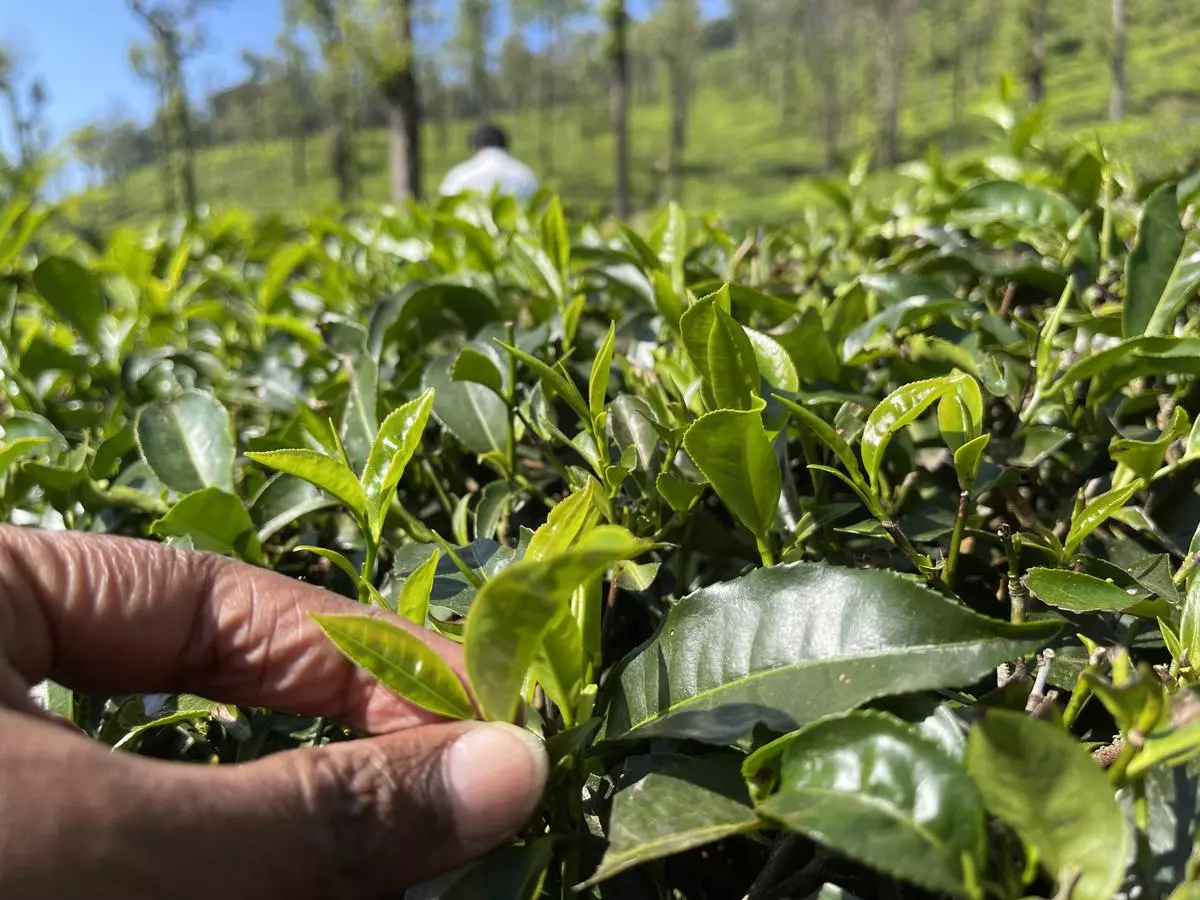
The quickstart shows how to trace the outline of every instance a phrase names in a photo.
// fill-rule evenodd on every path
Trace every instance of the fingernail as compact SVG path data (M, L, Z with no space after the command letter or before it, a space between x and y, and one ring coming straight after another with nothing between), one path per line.
M466 845L493 846L513 835L527 822L542 796L548 774L548 760L543 743L538 737L525 729L502 723L478 724L455 741L446 756L446 779L453 805L456 829Z

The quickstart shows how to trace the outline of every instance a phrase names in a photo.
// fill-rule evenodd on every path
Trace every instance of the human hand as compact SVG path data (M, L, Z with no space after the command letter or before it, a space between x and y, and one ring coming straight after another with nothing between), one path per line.
M446 722L409 705L350 663L326 639L307 613L371 613L347 600L291 579L209 555L184 553L153 543L96 535L39 532L0 526L0 896L30 900L158 898L183 871L219 879L223 898L366 898L399 896L403 888L464 863L509 839L526 821L540 798L547 772L546 755L534 736L512 726ZM369 739L279 754L245 765L214 767L168 763L115 752L55 724L29 698L30 687L46 678L87 692L191 692L222 702L328 717L377 735ZM426 634L425 639L456 666L459 662L456 646Z

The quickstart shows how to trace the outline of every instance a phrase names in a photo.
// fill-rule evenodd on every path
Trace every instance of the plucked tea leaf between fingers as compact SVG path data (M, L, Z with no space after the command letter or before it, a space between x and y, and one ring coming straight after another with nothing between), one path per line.
M1075 611L1118 611L1127 609L1137 603L1140 598L1132 596L1115 584L1084 573L1061 569L1032 568L1027 575L1027 585L1034 595L1050 606Z
M685 436L683 445L698 468L709 481L723 502L754 535L763 538L771 532L782 486L780 469L759 411L718 410L695 420Z
M367 513L367 500L361 484L352 470L342 461L312 450L296 449L261 452L247 452L246 457L274 470L298 477L320 488L341 501L355 515L365 521Z
M722 755L693 757L672 755L635 757L627 761L622 780L625 784L615 795L607 833L609 845L600 866L587 882L590 886L602 882L629 868L753 830L760 826L739 773L736 756Z
M417 706L448 718L470 719L476 716L465 687L459 677L449 665L420 639L400 626L375 617L313 614L313 618L329 638L350 659L371 673L383 684Z
M1048 722L1005 710L990 710L975 723L968 738L966 763L989 811L1012 827L1037 853L1040 861L1060 882L1077 874L1078 878L1070 895L1078 900L1108 900L1116 893L1125 870L1130 838L1129 829L1103 771L1073 737Z
M362 476L362 486L366 496L368 520L374 539L378 541L382 528L384 513L408 463L418 448L434 402L435 392L428 388L421 396L396 409L384 420L372 445Z
M721 743L737 739L760 721L784 732L826 715L844 712L872 699L902 693L971 684L1000 663L1041 648L1059 631L1056 622L1015 625L978 615L909 580L889 572L845 569L819 564L795 563L757 570L732 581L705 588L683 599L670 610L657 636L629 658L611 686L605 738L678 737Z
M216 487L232 493L235 449L231 420L225 408L211 395L197 391L187 391L174 400L158 402L142 409L137 418L136 435L143 457L160 480L171 489L181 493L189 493L209 487Z
M963 896L983 867L985 855L985 816L981 796L962 765L914 727L881 713L858 712L816 722L788 738L780 763L777 791L757 806L762 815L879 870L941 893Z
M1142 210L1136 241L1126 263L1126 294L1122 311L1122 334L1127 338L1138 336L1146 332L1175 270L1185 243L1185 232L1180 222L1176 184L1168 183L1159 187L1151 196Z
M472 685L485 716L490 720L513 721L519 708L521 687L545 632L558 614L567 606L573 589L621 560L634 558L650 546L617 526L602 526L591 531L571 550L539 560L514 563L486 583L475 598L466 624L466 662Z

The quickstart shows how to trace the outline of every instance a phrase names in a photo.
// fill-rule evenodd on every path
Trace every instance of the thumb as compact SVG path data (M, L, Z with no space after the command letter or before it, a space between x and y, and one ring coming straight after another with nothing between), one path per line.
M0 818L0 896L10 887L30 900L87 895L98 900L145 900L156 897L183 872L202 872L221 881L221 895L231 900L284 896L292 898L395 898L406 888L468 861L511 838L534 813L546 781L549 762L538 738L512 725L465 723L427 725L370 739L278 754L250 764L222 767L169 763L107 752L91 742L26 716L0 711L0 795L29 814L19 823Z
M211 817L206 838L225 845L232 858L248 847L253 858L224 871L257 872L257 884L245 884L235 895L249 897L277 896L339 898L395 897L397 891L470 861L513 837L525 825L541 798L549 767L541 740L522 728L504 724L457 723L421 727L371 739L282 754L230 771L225 807Z

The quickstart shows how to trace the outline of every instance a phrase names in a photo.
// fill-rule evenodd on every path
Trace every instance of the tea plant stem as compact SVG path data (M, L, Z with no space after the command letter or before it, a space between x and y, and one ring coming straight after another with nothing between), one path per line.
M922 556L904 533L896 521L883 521L881 525L892 541L912 563L919 573L925 574L926 565Z
M1172 578L1173 583L1177 586L1183 586L1200 565L1200 550L1189 555L1179 569Z
M967 517L969 498L969 492L963 490L960 494L947 560L943 572L943 581L947 588L952 589Z
M434 470L432 465L428 459L421 460L421 467L430 481L433 487L440 504L448 516L453 519L454 511L454 504L451 502Z
M775 555L768 538L757 538L757 545L764 567L770 567L775 565Z
M1104 650L1098 648L1089 658L1087 665L1077 678L1072 691L1071 698L1063 714L1062 719L1064 727L1070 728L1092 695L1091 683L1084 675L1099 673L1099 666L1104 656Z

